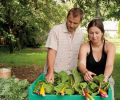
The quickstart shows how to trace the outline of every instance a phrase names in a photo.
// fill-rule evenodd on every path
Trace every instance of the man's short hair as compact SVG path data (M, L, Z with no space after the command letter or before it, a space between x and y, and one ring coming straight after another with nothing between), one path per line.
M84 14L83 10L79 8L73 8L68 11L67 19L69 15L72 14L74 18L75 17L80 16L80 21L82 21Z

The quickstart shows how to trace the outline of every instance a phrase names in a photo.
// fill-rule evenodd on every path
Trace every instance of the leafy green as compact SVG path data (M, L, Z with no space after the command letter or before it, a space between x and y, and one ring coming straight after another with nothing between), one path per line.
M87 90L87 92L91 95L98 95L99 88L101 88L105 90L106 91L108 90L109 86L110 86L108 82L104 82L103 80L104 78L103 74L96 76L94 76L92 81L91 82L87 82L83 80L83 75L79 72L78 71L76 68L74 68L70 71L73 73L69 74L65 73L67 72L62 71L58 73L55 72L55 81L52 85L52 83L48 83L47 81L43 81L39 80L36 84L33 92L37 94L40 94L38 93L40 90L41 85L42 87L42 83L45 89L45 93L48 94L54 94L59 95L59 94L63 95L61 93L68 95L72 95L76 94L83 95L83 91L86 90Z
M75 90L75 93L78 94L83 95L81 94L82 92L82 88L80 87L80 83L75 83L73 86Z
M93 81L94 81L99 84L99 83L103 82L104 76L105 75L101 74L97 76L95 76L93 77Z
M70 86L72 86L74 83L74 78L72 74L70 74L69 77Z
M93 82L89 82L87 85L87 88L89 92L89 93L93 95L98 94L98 91L99 85L98 85L92 81Z
M62 83L58 84L58 85L54 87L54 89L57 95L58 94L59 94L61 90L65 87L65 84Z
M78 72L77 68L73 68L71 71L74 78L75 83L78 83L83 81L83 78L80 72Z
M59 79L60 77L61 82L65 82L69 80L69 76L65 71L61 71L59 74Z
M73 95L74 93L74 89L72 88L70 89L65 89L65 93L69 95Z
M0 78L0 100L28 100L27 96L28 98L27 89L29 85L29 82L26 80L21 80L14 78L7 78L9 79Z
M45 89L46 93L49 93L47 94L52 93L54 92L54 86L50 83L44 83L43 85Z

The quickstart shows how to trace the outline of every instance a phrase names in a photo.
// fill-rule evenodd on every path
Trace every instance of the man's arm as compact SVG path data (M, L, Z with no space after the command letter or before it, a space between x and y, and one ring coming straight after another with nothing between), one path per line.
M48 82L54 82L54 66L56 55L56 50L49 48L48 49L47 62L47 67L48 65L47 71L46 78Z

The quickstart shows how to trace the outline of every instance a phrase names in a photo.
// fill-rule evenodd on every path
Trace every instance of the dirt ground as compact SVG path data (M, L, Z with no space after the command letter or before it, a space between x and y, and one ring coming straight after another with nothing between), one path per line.
M31 83L36 79L43 70L38 67L26 67L22 68L24 67L18 68L19 67L16 67L12 68L12 75L15 75L17 78L22 79L26 79Z
M32 83L40 74L40 73L44 72L42 71L44 70L39 67L35 65L30 66L26 67L28 66L23 66L19 67L21 66L17 67L13 67L11 68L11 72L12 76L14 76L20 79L26 79L30 82L28 83ZM0 68L4 67L5 65L0 64Z

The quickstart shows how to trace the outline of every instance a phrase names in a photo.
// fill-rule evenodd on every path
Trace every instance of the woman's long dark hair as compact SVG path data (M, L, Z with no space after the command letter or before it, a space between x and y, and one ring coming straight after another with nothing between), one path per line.
M104 26L102 20L98 18L91 20L90 23L89 23L87 28L87 32L89 32L89 29L94 26L98 27L104 35L105 29L104 31Z

